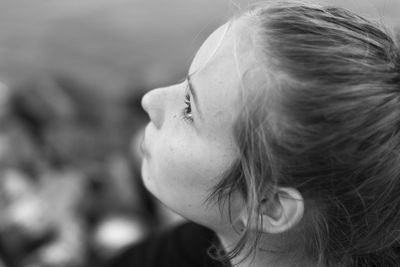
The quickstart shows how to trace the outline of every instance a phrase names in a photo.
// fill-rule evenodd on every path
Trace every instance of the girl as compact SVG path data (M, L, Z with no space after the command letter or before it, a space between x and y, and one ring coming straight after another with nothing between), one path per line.
M185 81L179 84L153 90L143 96L142 105L151 119L145 131L142 147L143 155L142 174L145 187L168 207L194 223L187 224L132 248L114 262L114 267L125 261L134 266L308 266L400 266L396 249L400 235L400 50L398 43L381 27L344 9L291 2L270 3L258 5L234 18L219 28L207 39L194 58Z

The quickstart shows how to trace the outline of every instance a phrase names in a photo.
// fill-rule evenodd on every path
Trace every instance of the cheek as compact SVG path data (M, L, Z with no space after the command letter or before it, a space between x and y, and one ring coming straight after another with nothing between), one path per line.
M203 188L213 186L216 177L224 166L216 158L215 149L211 149L202 143L196 143L180 138L163 142L160 146L159 153L155 154L154 162L156 166L154 166L159 178L165 180L165 184L177 184L182 187L190 187L194 186Z
M210 193L210 191L217 183L221 174L228 168L233 159L228 149L216 143L212 143L198 138L185 138L176 133L174 138L160 138L152 151L152 157L147 163L148 175L144 178L148 188L152 193L168 206L172 206L178 201L190 206L200 205L206 200Z

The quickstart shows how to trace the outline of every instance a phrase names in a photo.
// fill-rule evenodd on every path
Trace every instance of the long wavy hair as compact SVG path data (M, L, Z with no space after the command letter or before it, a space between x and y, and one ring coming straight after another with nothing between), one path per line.
M278 186L290 186L299 190L305 201L305 214L300 225L302 236L299 240L302 254L316 263L328 266L399 266L397 246L400 235L400 50L399 45L385 28L344 9L305 3L276 1L259 4L234 18L248 19L250 40L253 46L254 61L253 68L242 72L242 110L235 126L235 136L241 155L210 195L224 204L234 192L240 192L247 204L249 220L236 247L224 254L225 258L232 259L245 249L247 243L253 244L247 255L256 249L261 232L251 234L250 226L258 222L261 198L274 196Z

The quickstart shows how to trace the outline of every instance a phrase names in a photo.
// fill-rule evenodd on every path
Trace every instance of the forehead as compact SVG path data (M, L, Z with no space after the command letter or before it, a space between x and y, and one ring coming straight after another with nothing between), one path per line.
M200 108L210 126L213 127L213 131L217 131L223 128L222 132L230 131L239 113L238 106L241 100L241 87L242 75L250 65L245 61L252 61L251 50L252 44L248 40L246 30L247 24L237 20L234 20L223 25L213 32L200 48L193 61L189 73L191 74L193 83L198 95L199 103ZM219 136L225 136L219 132Z
M221 47L224 42L225 47L228 42L228 31L232 26L230 22L229 22L221 26L210 35L197 52L195 57L191 65L190 72L188 73L193 73L198 72L208 66L211 61L215 59L216 54L221 51ZM230 37L232 34L230 32Z
M236 63L230 67L238 69L239 70L245 67L243 54L247 54L246 59L249 59L249 55L252 51L249 30L249 23L243 19L236 19L229 21L214 31L201 46L192 62L189 72L189 74L208 71L219 64L230 61L229 63ZM239 59L241 63L239 66Z

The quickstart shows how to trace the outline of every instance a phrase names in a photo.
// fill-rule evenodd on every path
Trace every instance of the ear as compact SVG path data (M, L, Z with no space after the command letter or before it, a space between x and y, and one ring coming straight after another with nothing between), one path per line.
M304 204L303 199L300 193L297 189L284 187L280 187L274 197L268 201L261 201L260 206L261 204L262 227L262 231L268 233L281 233L286 231L290 229L300 222L303 216L304 212Z
M302 197L300 193L297 189L286 187L279 187L277 193L270 199L268 201L264 199L259 203L261 212L259 216L258 220L261 224L260 226L254 225L250 226L255 230L261 226L261 231L266 233L275 234L284 232L294 227L302 219L304 212L304 202ZM247 221L247 215L241 217Z

